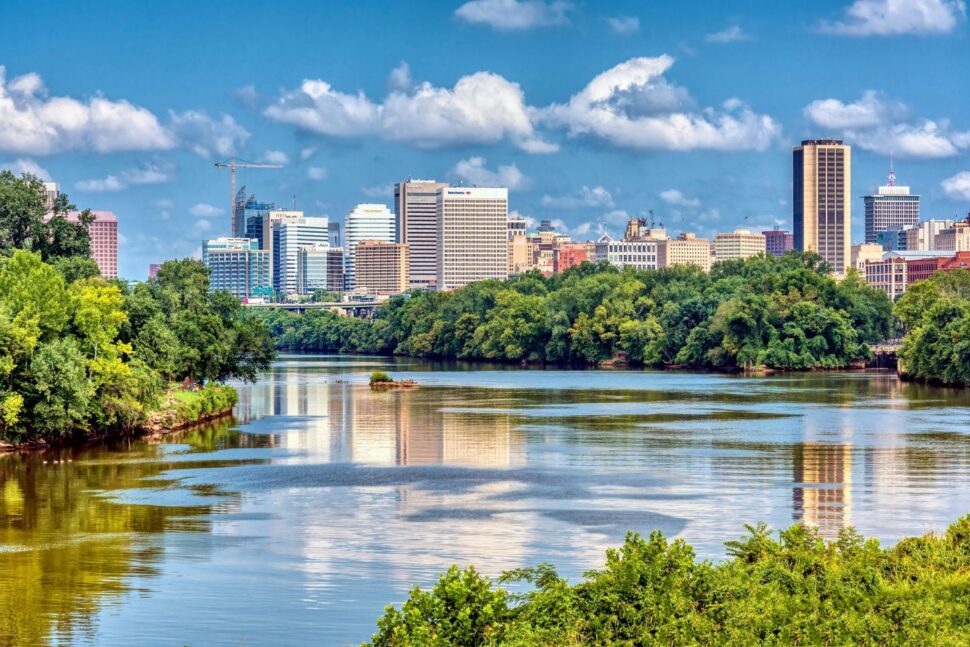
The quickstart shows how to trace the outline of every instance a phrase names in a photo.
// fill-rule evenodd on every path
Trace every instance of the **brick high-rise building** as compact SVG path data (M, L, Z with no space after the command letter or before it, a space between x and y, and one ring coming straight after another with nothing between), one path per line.
M766 240L766 254L773 256L782 256L794 249L794 237L792 233L788 231L776 228L771 230L767 230L762 232Z
M90 241L91 255L99 267L102 276L106 278L116 278L118 274L118 222L114 213L110 211L90 211L95 218L87 227ZM68 221L74 223L80 223L80 212L72 211L61 215ZM53 216L49 214L44 219L49 219Z

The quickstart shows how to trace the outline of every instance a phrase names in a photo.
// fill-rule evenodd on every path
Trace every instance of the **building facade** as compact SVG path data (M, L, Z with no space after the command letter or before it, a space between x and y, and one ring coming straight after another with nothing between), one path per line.
M766 235L740 229L730 233L716 233L715 238L715 261L740 260L766 254Z
M270 278L270 254L268 250L260 249L257 239L227 237L202 241L202 259L209 272L210 291L224 290L241 299L262 298L270 296L272 289Z
M942 230L935 236L936 249L942 251L956 252L961 251L970 251L970 215L966 221L956 222L950 227Z
M272 284L275 291L282 294L305 294L302 283L298 279L298 268L301 250L308 247L329 249L329 236L328 217L298 217L278 219L272 222L271 250L272 258ZM321 263L320 267L325 272L326 260L325 253L319 256ZM321 288L326 283L325 274L322 278Z
M115 279L118 275L118 221L114 213L110 211L91 211L94 220L87 225L87 230L90 242L91 256L98 266L102 277ZM58 217L63 217L69 222L76 224L81 222L80 218L81 212L72 211L65 213L60 213ZM46 221L51 219L53 215L49 213L44 217Z
M860 271L864 276L866 263L872 261L880 261L883 257L884 251L881 245L874 243L863 243L863 244L852 245L850 254L851 258L851 266Z
M297 269L296 273L297 293L304 295L311 294L317 290L327 290L329 285L328 275L329 263L329 237L326 245L316 244L300 247L297 253Z
M355 290L365 290L381 294L401 294L409 289L408 269L409 249L407 244L364 240L357 243L355 259Z
M792 233L788 231L777 228L761 232L765 236L766 246L766 254L777 257L782 256L794 249L794 237Z
M508 188L441 188L437 194L437 225L440 238L437 253L437 290L449 290L458 288L473 282L491 279L503 279L508 277Z
M595 244L597 262L605 261L617 267L629 267L640 270L654 270L658 268L658 245L663 241L656 239L634 240L624 240L620 241L612 239L609 235L604 235Z
M589 247L586 243L570 242L560 244L555 247L553 251L553 272L559 274L572 267L580 265L585 262L594 260L594 256L589 253ZM593 252L595 255L595 246Z
M268 249L264 244L263 238L264 232L263 222L268 216L270 212L276 210L275 204L259 202L253 194L246 196L245 187L241 187L234 199L233 228L233 236L258 239L261 249Z
M936 251L936 238L939 233L954 226L955 221L950 219L931 219L920 222L913 226L900 230L899 236L904 238L899 249L914 251Z
M342 292L345 286L344 277L344 268L343 247L331 247L327 252L327 290L331 292Z
M344 223L344 281L345 289L350 290L355 289L355 251L358 243L363 240L371 240L392 243L396 242L396 227L395 216L384 204L358 204L346 215Z
M395 238L388 242L400 242L409 245L409 279L413 288L432 288L437 280L437 250L438 246L437 211L437 195L440 190L447 188L449 184L428 180L409 180L395 184L394 191L395 208L397 216Z
M851 148L840 140L828 139L805 140L793 149L793 226L794 246L797 250L818 253L837 275L843 275L850 262L851 218Z
M889 177L889 185L879 186L873 194L864 196L865 238L866 243L876 243L878 233L894 229L905 229L916 225L920 218L920 195L910 194L910 186L895 186L895 175L891 169Z
M693 233L685 233L675 238L662 241L658 246L658 268L669 268L679 265L700 267L705 272L710 270L712 263L712 245L710 240L698 238Z

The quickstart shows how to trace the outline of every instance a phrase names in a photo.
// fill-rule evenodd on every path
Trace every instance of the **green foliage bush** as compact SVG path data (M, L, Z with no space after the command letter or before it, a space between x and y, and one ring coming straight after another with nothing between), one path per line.
M497 583L526 582L534 586L527 594L513 595L473 569L450 568L428 592L415 587L400 609L389 605L370 644L389 647L464 645L755 645L962 645L970 643L970 518L968 514L953 524L945 534L908 538L887 549L847 528L835 542L824 542L813 528L796 525L773 536L764 525L749 527L747 536L727 544L729 558L719 563L697 560L691 547L681 540L669 541L656 531L646 538L631 532L621 548L608 550L605 568L587 573L582 581L572 586L547 564L505 573Z
M929 381L955 385L970 385L970 273L963 268L936 273L928 279L913 284L899 300L896 306L897 315L906 332L898 355L907 376Z
M392 353L423 357L594 364L623 353L630 363L649 366L678 365L719 368L759 368L803 369L843 367L870 357L867 345L885 338L893 332L892 304L884 293L870 288L855 272L839 283L830 278L816 255L793 253L781 258L765 257L716 264L710 274L688 266L655 271L620 270L605 264L584 264L548 278L534 272L502 281L482 281L452 292L422 292L391 300L367 321L323 311L300 315L281 312L268 313L266 320L280 348L332 352Z
M144 420L148 412L159 405L164 380L220 381L232 378L254 379L257 372L268 366L274 354L272 340L261 322L243 311L238 301L226 292L209 292L208 272L200 262L187 259L163 264L156 281L129 289L125 282L102 279L92 259L85 223L91 214L81 213L81 224L68 222L62 213L74 208L62 194L54 206L54 216L47 222L43 183L28 175L18 178L6 171L0 173L0 441L19 442L42 438L50 440L128 430ZM231 406L234 391L213 386L203 389L197 406L199 415Z
M373 371L370 376L370 383L387 383L393 381L391 377L385 372L381 371Z

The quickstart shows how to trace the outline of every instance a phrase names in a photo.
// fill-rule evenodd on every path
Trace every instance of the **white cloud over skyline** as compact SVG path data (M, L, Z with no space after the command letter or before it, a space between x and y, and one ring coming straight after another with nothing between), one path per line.
M846 102L832 98L813 101L804 110L805 117L815 125L838 133L841 137L865 150L887 155L893 153L901 157L922 158L926 159L951 157L970 147L970 131L963 132L953 129L947 120L936 120L913 117L909 108L902 103L883 98L880 94L872 90L866 90L858 101Z
M970 171L963 171L953 176L946 179L940 182L946 196L953 200L966 201L970 201Z
M473 185L506 187L512 190L524 189L528 184L528 179L518 168L515 164L498 166L494 171L487 168L485 158L480 156L460 160L450 172L463 181Z
M720 31L705 35L705 41L713 43L717 43L724 44L740 42L751 40L751 36L742 29L739 25L735 24L728 27Z
M944 34L952 32L962 22L966 19L966 3L962 0L856 0L846 8L843 20L834 22L823 22L820 26L822 31L830 34L853 37Z
M552 0L548 2L544 0L470 0L455 10L455 15L459 20L471 24L487 25L497 30L504 31L526 30L541 27L562 25L568 23L568 13L574 8L572 3L562 0Z

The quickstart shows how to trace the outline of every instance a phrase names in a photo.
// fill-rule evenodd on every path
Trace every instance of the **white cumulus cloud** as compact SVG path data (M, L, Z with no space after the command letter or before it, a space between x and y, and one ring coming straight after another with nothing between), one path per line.
M309 167L307 170L307 177L312 180L319 181L326 180L328 176L328 172L326 168L322 167Z
M338 91L323 80L305 80L299 89L285 93L263 112L271 120L290 124L309 132L336 137L376 136L426 149L475 144L491 144L507 139L524 151L535 153L553 152L557 147L541 140L535 132L530 113L520 86L496 74L479 72L459 79L453 88L436 87L426 82L418 84L409 92L394 90L380 103L373 102L361 92L353 95Z
M617 16L606 18L607 23L612 31L618 35L626 35L636 33L640 28L640 22L638 17L634 16Z
M645 57L633 58L600 74L565 104L555 104L544 110L543 119L552 125L564 127L570 136L589 136L599 138L619 147L684 151L701 149L718 150L763 150L780 136L781 126L769 116L757 114L737 99L727 99L720 110L712 108L692 110L689 94L683 89L669 83L664 76L674 63L674 59L666 54L655 58Z
M579 191L568 195L555 197L548 195L544 195L541 200L541 204L545 207L563 209L602 208L612 208L615 204L612 194L602 186L591 187L583 185Z
M204 158L210 158L214 155L225 158L233 155L250 136L249 132L228 115L222 115L218 120L201 111L188 111L181 113L170 112L170 127L177 136L180 144Z
M393 69L389 75L387 83L389 89L393 91L408 91L412 88L413 84L410 67L406 61L402 61L397 67Z
M698 198L693 198L685 196L679 189L668 189L660 193L661 199L665 202L672 205L684 207L699 207L701 203Z
M224 214L224 209L216 207L207 203L198 203L189 209L190 214L199 218L209 218Z
M738 25L732 25L719 32L710 33L705 36L705 41L724 44L751 40L751 36L747 33Z
M917 158L940 158L953 156L970 147L970 131L962 132L952 128L948 120L935 120L911 117L911 112L904 104L886 99L869 89L856 102L846 102L832 98L816 100L806 106L804 113L807 119L815 125L837 133L843 138L865 150L886 154L893 152L899 156Z
M561 0L553 0L549 2L542 0L470 0L459 7L454 13L457 18L467 23L487 25L495 29L507 31L526 30L538 27L561 25L568 23L568 12L573 9L572 3Z
M282 151L274 150L267 150L264 152L263 159L264 163L284 165L289 163L289 158L287 154Z
M35 161L29 158L19 158L11 162L0 164L0 170L9 170L18 175L29 174L34 176L43 181L51 181L51 177L47 170L42 167Z
M946 195L953 200L970 201L970 171L964 171L942 181L941 185Z
M133 185L150 185L164 183L170 181L171 177L168 171L156 164L146 163L134 168L128 169L117 175L111 174L103 178L83 180L74 183L77 189L84 192L116 192L121 191Z
M875 36L889 36L907 34L924 35L950 33L966 18L966 3L962 0L856 0L846 8L843 20L834 22L825 22L821 24L822 31L838 35L858 37Z
M460 160L452 170L453 174L462 180L473 185L499 187L506 187L512 190L524 188L528 183L528 178L519 170L515 164L499 166L496 170L487 169L485 157L476 156L464 160Z

